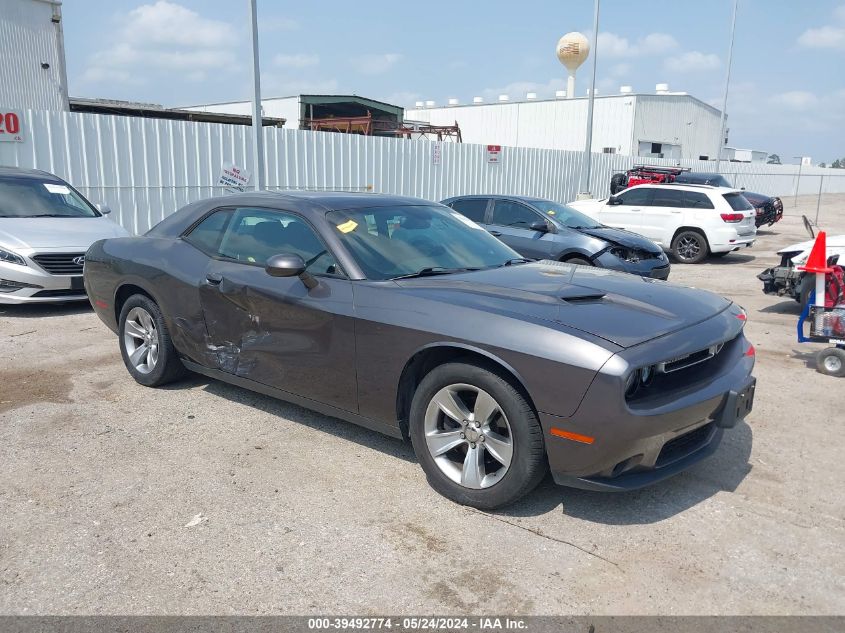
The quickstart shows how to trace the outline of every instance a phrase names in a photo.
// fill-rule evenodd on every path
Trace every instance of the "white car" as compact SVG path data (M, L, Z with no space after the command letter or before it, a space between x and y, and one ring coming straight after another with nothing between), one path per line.
M104 205L98 209L66 182L46 172L0 166L0 304L59 302L88 299L83 284L83 268L85 254L91 244L101 239L128 236L127 231L104 216L110 211Z
M585 200L573 202L568 205L594 218L604 225L621 228L640 234L650 239L672 254L680 263L700 263L710 254L720 256L753 244L756 238L755 210L738 189L705 185L645 184L629 188L613 196L599 200Z

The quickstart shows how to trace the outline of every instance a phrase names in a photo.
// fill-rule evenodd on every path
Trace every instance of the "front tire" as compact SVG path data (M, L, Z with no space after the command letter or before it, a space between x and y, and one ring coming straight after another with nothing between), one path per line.
M819 351L816 355L816 359L817 371L822 374L837 377L845 377L845 350L834 347L830 347Z
M706 239L704 235L697 231L691 230L687 230L678 233L673 240L671 247L673 255L678 262L688 264L697 264L703 261L709 253L709 247Z
M547 468L543 435L536 413L523 395L505 378L478 365L460 362L452 362L437 367L424 377L416 391L411 404L409 430L415 452L431 486L442 495L460 504L488 510L498 508L514 502L529 492L542 480Z
M145 295L136 294L129 297L122 307L119 319L119 339L121 352L125 366L136 382L145 386L156 387L172 382L184 376L186 371L173 345L160 309L154 301Z
M564 259L565 263L576 265L588 266L593 267L594 265L592 262L586 259L578 257L574 257L565 260Z

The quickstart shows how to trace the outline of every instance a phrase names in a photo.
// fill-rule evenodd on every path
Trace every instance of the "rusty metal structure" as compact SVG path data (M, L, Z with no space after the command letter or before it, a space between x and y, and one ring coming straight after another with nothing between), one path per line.
M395 136L410 139L414 138L435 139L439 141L448 140L462 144L461 132L457 122L453 125L438 125L374 118L369 110L366 115L360 116L341 117L307 118L303 119L304 128L314 131L323 131L371 136Z

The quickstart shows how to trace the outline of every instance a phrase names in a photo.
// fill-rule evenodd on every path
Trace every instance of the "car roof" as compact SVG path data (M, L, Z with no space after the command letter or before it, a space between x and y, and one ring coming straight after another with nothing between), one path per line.
M58 176L42 170L25 168L10 166L0 166L0 177L5 176L11 176L29 178L35 178L47 180L54 180L58 181L62 180Z
M470 194L466 195L452 196L444 199L444 201L451 201L461 199L501 199L516 200L530 203L555 202L549 199L531 196L500 194Z
M742 193L742 190L732 187L722 187L718 186L692 183L687 184L667 183L643 183L631 187L625 190L640 188L648 188L671 189L686 191L697 191L712 192L716 194L735 193Z

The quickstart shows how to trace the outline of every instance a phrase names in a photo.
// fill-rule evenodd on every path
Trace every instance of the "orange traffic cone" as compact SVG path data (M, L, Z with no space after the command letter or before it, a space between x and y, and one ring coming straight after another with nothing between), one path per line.
M797 267L798 269L808 272L825 274L833 272L832 268L827 266L826 243L826 232L820 231L817 236L813 247L805 265Z

